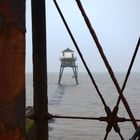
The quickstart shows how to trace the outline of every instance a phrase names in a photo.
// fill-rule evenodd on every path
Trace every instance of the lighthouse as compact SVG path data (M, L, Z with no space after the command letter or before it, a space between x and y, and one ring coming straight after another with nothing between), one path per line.
M76 84L78 84L78 77L77 79L78 75L78 67L76 63L77 57L74 56L74 51L68 48L62 51L62 57L60 57L61 65L60 66L59 79L58 84L60 84L60 83L64 69L65 68L69 67L72 68L75 80L76 80Z

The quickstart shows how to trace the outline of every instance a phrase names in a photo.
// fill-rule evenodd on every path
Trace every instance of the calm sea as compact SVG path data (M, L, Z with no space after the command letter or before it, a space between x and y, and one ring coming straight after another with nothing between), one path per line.
M71 78L74 76L72 74L64 73L61 81L61 85L57 85L58 79L58 73L48 73L48 89L49 107L49 111L51 114L67 116L74 116L93 117L97 117L106 116L103 105L87 73L79 73L78 78L80 84L76 85L75 79ZM49 134L50 136L50 140L103 140L106 132L106 128L107 124L106 122L101 122L97 120L84 120L62 119L55 119L49 123L50 130ZM140 73L132 73L129 78L127 85L124 91L124 95L136 119L140 119ZM99 89L103 96L107 104L110 108L112 110L116 104L118 96L115 87L108 74L104 73L95 73L93 75L98 85ZM133 134L135 130L131 122L124 122L119 124L121 130L122 136L123 134L125 140L128 140ZM32 85L32 78L31 74L27 74L27 78L26 83L27 87L26 92L26 105L32 105L33 94ZM118 116L123 117L129 118L129 117L122 102L120 102ZM112 129L108 136L108 140L120 140L119 135ZM120 86L121 88L125 77L125 73L117 73L116 76Z

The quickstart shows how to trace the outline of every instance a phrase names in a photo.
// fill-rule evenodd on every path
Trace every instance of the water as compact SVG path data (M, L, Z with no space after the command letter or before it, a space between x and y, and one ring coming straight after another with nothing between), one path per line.
M88 75L81 73L79 75L79 85L74 84L76 83L74 79L71 79L73 75L64 73L61 81L61 85L57 85L58 79L58 74L54 73L48 74L48 88L49 108L49 112L54 115L71 116L95 117L106 116L103 105ZM49 134L50 140L94 140L92 139L99 140L103 140L106 132L106 128L107 124L106 122L101 122L97 120L85 120L63 119L55 119L49 123L50 130ZM139 108L140 104L140 73L134 73L130 75L130 76L126 87L124 91L124 95L129 104L133 114L134 114L135 118L140 119L140 112ZM93 75L104 98L107 104L110 108L112 110L116 104L118 96L115 87L108 74L102 73L97 73ZM122 136L123 134L125 140L127 140L131 137L135 130L131 122L124 122L119 124L121 130ZM27 105L32 105L32 84L31 75L27 74ZM129 117L122 102L120 102L118 116L123 117L129 118ZM118 134L114 132L114 129L112 129L108 136L108 140L119 140L120 138ZM125 75L124 73L115 74L119 83L120 87L122 87Z

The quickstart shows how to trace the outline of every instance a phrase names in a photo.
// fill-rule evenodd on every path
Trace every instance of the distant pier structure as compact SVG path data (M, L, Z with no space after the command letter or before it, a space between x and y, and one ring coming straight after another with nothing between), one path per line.
M58 84L60 84L60 83L64 69L65 68L69 67L73 69L73 74L74 74L73 78L75 78L76 82L77 85L78 83L78 67L76 63L77 57L74 56L74 51L68 48L62 51L63 56L61 57L60 58L61 63L60 67L59 78Z

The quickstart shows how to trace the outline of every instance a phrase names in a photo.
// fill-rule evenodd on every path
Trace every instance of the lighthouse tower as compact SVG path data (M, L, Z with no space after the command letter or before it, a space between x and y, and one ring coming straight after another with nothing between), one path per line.
M68 48L62 51L63 56L60 58L61 63L60 67L59 78L58 84L60 84L60 83L62 76L64 68L71 67L73 69L74 77L76 81L76 84L78 84L78 78L77 80L78 73L77 68L78 70L78 66L76 65L76 61L77 59L74 55L74 51L72 51L72 50Z

